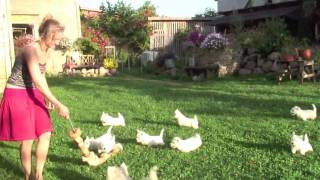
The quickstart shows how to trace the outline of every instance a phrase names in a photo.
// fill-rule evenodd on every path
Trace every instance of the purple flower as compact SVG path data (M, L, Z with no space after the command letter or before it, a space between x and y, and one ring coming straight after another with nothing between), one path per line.
M215 49L220 49L226 47L229 43L228 39L222 35L218 33L211 33L207 35L205 39L201 42L200 47L200 48Z

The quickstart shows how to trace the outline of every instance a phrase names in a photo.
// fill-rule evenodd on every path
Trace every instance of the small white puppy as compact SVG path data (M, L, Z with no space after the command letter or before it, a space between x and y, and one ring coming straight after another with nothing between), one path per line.
M202 141L200 136L201 135L197 134L196 135L184 140L178 137L174 137L172 141L171 142L170 146L175 149L176 147L179 150L183 152L188 152L193 151L200 147L202 145Z
M109 153L112 149L112 147L116 144L115 140L115 136L111 134L112 126L110 126L107 132L103 135L95 139L94 137L89 138L89 137L86 138L84 142L84 143L88 148L89 146L89 150L96 151L100 153L105 152L105 153Z
M309 141L307 134L306 133L303 138L303 135L295 135L295 133L294 132L291 141L291 150L294 155L297 151L298 152L302 155L305 155L306 152L313 151L313 149Z
M317 109L315 105L313 104L312 103L313 109L314 110L303 110L299 107L298 106L294 106L290 111L291 115L296 116L304 121L309 120L315 120L317 116Z
M120 113L118 113L118 117L113 117L111 116L107 113L103 112L100 119L102 123L103 126L109 126L107 125L114 126L125 126L125 120L122 114Z
M177 120L179 125L182 126L193 127L191 128L197 129L199 128L198 124L198 120L196 115L195 114L194 118L189 118L185 116L177 109L175 111L175 117Z
M107 173L107 180L132 180L131 176L130 178L129 176L128 169L125 163L122 163L119 167L115 166L108 166Z
M151 136L148 134L140 130L137 130L137 134L136 138L137 142L143 144L143 145L154 146L163 146L165 144L163 140L163 137L164 129L162 129L159 136Z
M153 166L150 170L149 173L149 177L145 177L141 179L143 180L158 180L157 171L158 171L158 167L157 166Z

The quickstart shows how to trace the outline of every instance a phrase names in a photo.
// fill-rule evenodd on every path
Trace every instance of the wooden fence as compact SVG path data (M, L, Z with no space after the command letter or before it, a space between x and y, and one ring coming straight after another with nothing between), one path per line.
M209 25L210 19L202 18L192 19L194 18L182 18L160 17L150 17L148 20L152 27L153 31L152 35L150 37L150 50L157 50L165 48L172 51L177 55L181 55L182 53L182 42L176 38L175 39L176 35L177 32L187 30L191 30L193 26L198 25L203 33L206 33L215 32L215 27L211 25Z

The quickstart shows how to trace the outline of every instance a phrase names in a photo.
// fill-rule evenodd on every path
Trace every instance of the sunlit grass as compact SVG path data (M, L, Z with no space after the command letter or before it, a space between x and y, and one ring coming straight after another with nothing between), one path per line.
M139 179L147 175L150 168L156 164L159 168L159 179L252 179L307 178L316 179L320 178L320 150L319 121L303 122L292 117L289 113L290 108L295 105L310 109L313 102L320 107L319 83L307 82L301 86L295 81L285 82L279 87L273 80L260 77L256 78L229 78L196 83L186 80L169 80L165 78L148 78L125 75L115 77L109 78L49 78L49 83L54 94L64 103L70 107L72 120L76 126L82 128L84 138L87 135L96 137L104 133L107 128L102 126L99 119L103 111L116 115L120 111L126 119L126 127L114 127L113 132L116 136L116 140L124 145L124 151L100 167L93 168L82 162L81 157L76 145L67 136L70 127L69 123L61 119L53 112L52 116L55 132L52 137L51 145L45 170L45 179L105 179L108 165L120 165L123 161L127 164L130 176L135 179ZM7 179L17 179L23 177L22 169L19 162L18 144L12 143L6 143L0 142L0 175ZM169 144L174 135L186 138L200 132L204 144L196 151L184 154L170 148ZM290 143L290 137L294 130L297 134L308 133L310 141L314 148L314 152L304 156L291 154ZM164 137L166 146L162 148L151 148L137 144L135 140L136 129L140 129L152 134L158 134L163 127L165 130ZM198 130L178 127L173 115L176 107L189 116L198 115L200 127Z

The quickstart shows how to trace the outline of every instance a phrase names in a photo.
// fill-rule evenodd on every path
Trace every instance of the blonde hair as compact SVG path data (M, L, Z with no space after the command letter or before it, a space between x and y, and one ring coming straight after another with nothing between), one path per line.
M43 20L39 27L39 29L38 31L41 38L47 39L48 37L52 37L52 33L53 34L57 32L62 32L64 31L64 27L62 26L60 22L53 18L52 15L47 15Z

